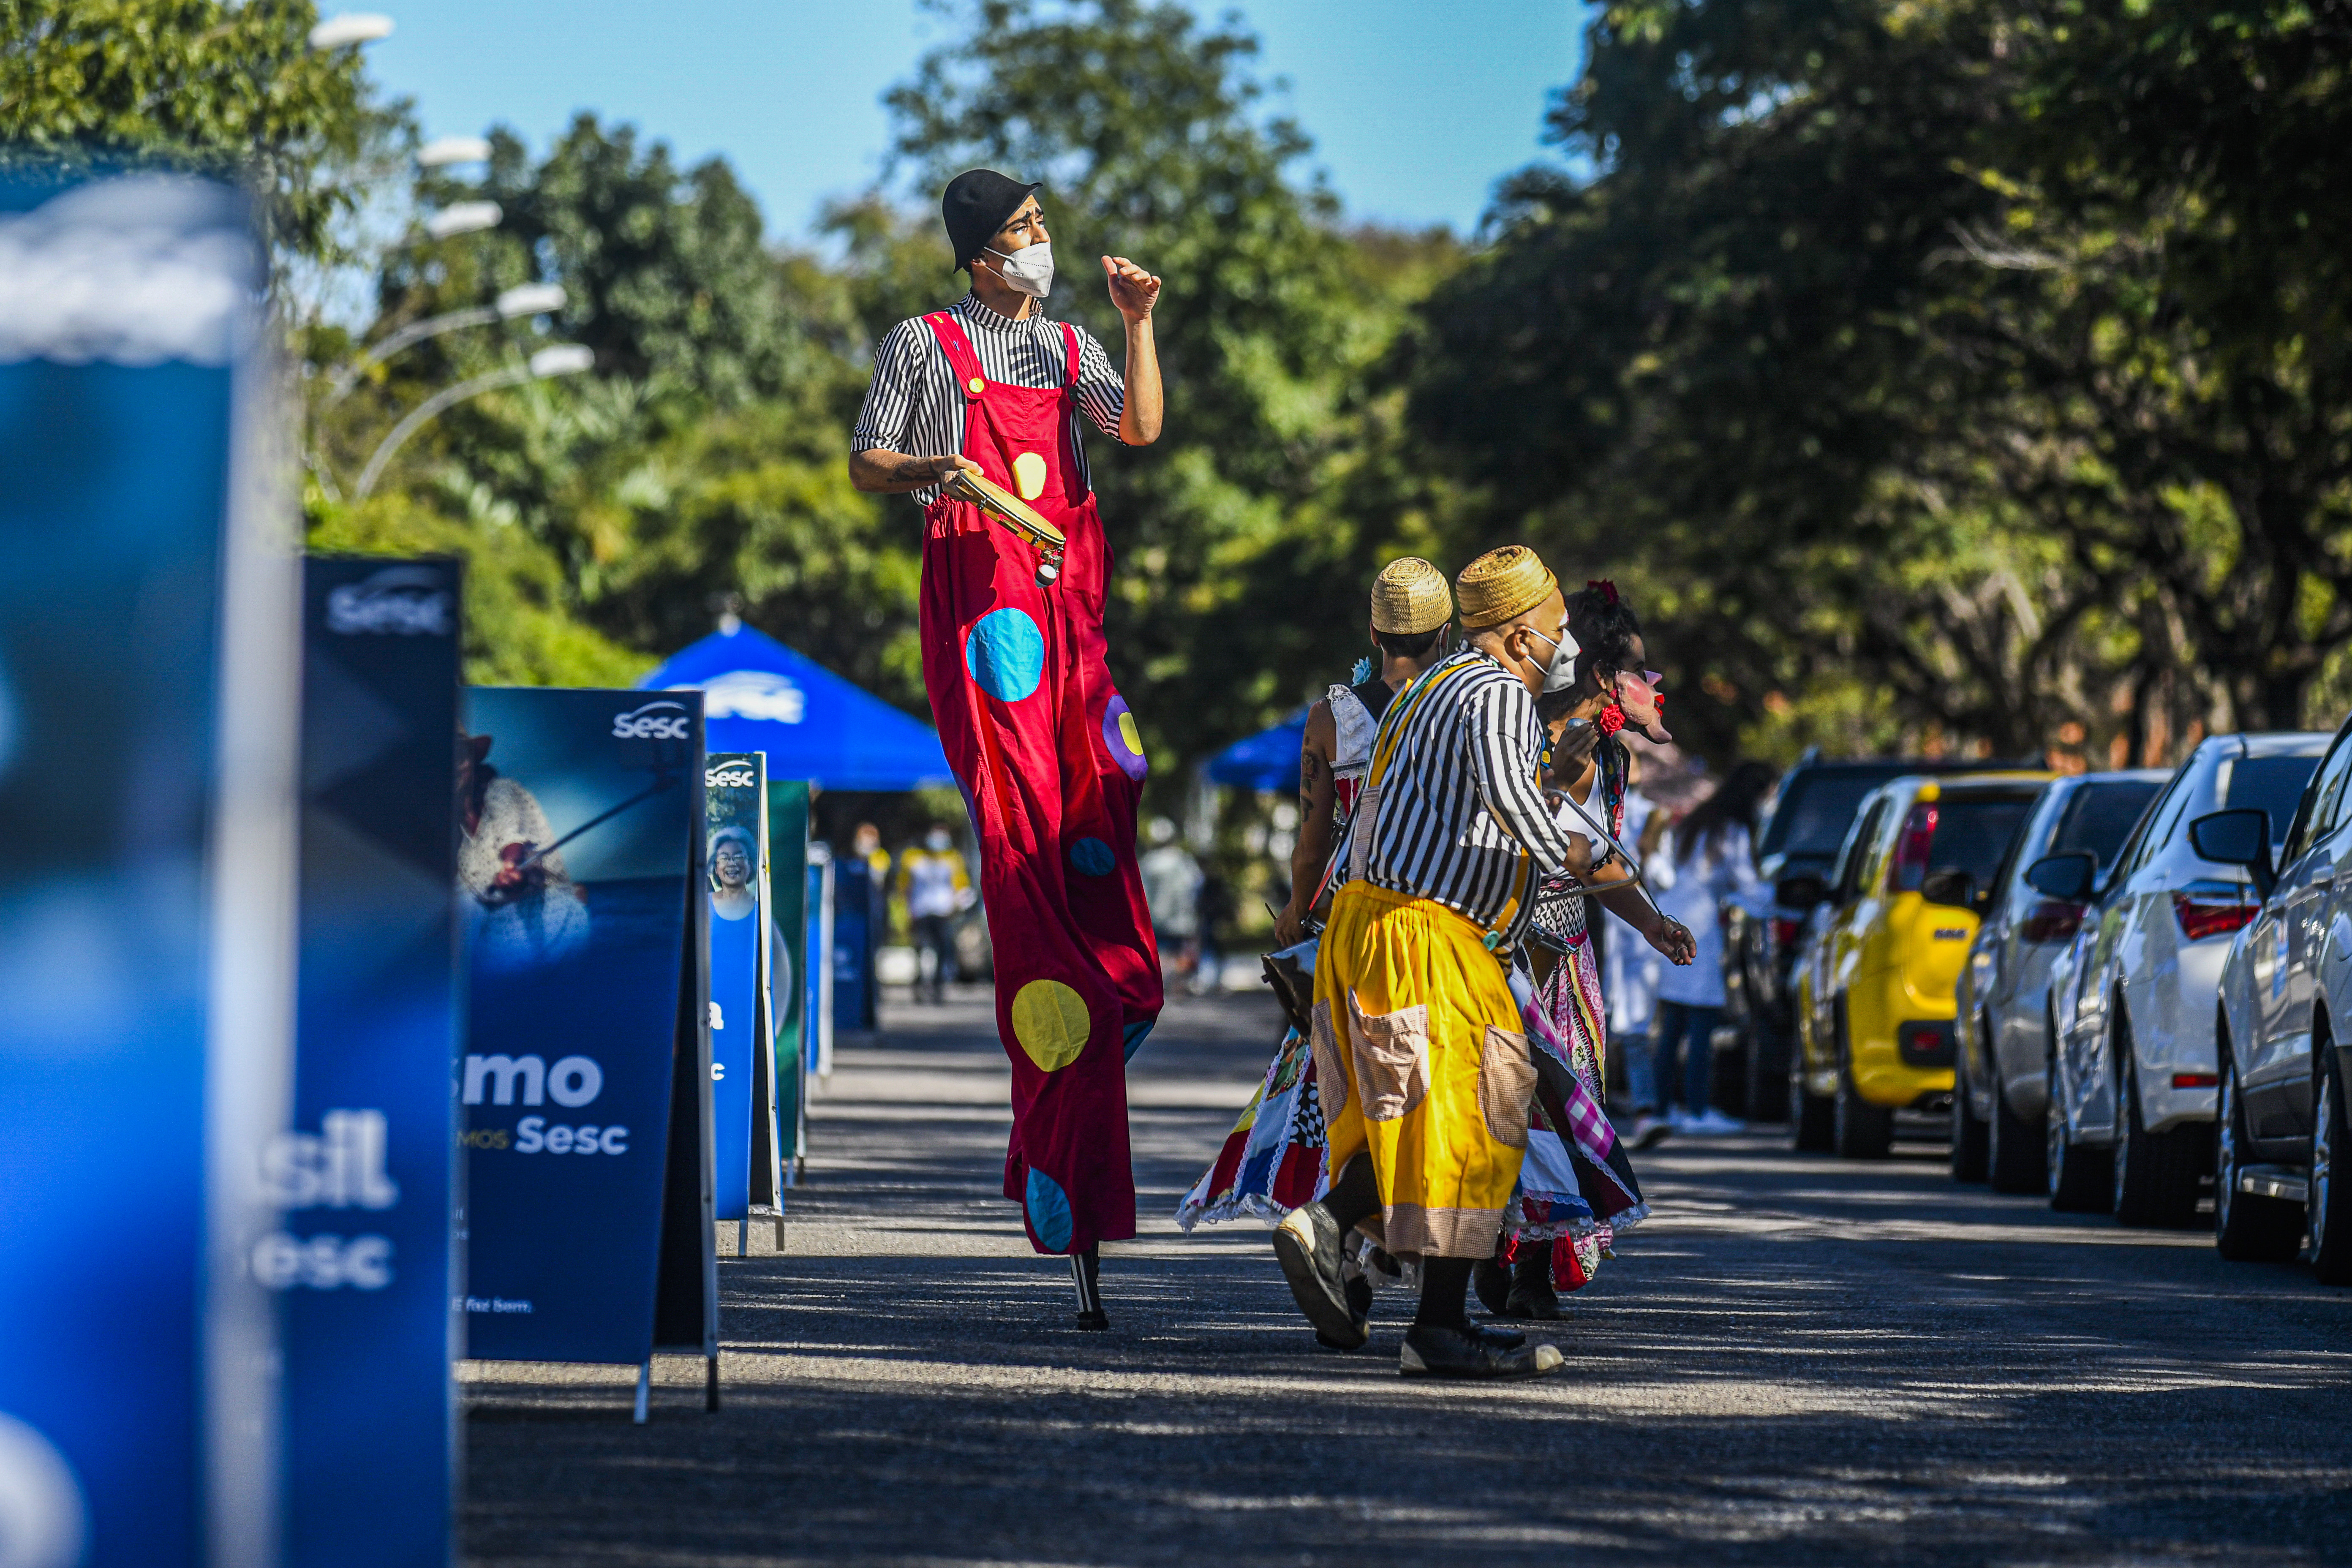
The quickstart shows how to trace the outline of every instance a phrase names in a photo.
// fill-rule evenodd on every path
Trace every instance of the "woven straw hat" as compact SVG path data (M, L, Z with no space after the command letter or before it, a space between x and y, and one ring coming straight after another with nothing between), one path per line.
M1389 563L1377 576L1370 595L1371 626L1376 632L1395 635L1417 635L1436 630L1451 618L1453 606L1444 574L1428 561L1416 557L1404 557Z
M1507 623L1539 605L1556 587L1556 578L1530 548L1513 544L1491 551L1472 562L1458 575L1454 584L1465 630L1485 629Z

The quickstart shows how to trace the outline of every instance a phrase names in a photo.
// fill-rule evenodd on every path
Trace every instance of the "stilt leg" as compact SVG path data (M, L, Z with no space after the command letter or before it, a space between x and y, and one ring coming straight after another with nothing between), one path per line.
M718 1355L714 1354L707 1358L706 1397L706 1413L716 1413L719 1408L719 1366Z
M1086 1252L1071 1255L1073 1277L1077 1300L1077 1327L1083 1330L1104 1330L1108 1328L1108 1317L1102 1306L1098 1285L1099 1258L1098 1248L1089 1247Z
M641 1365L635 1397L634 1424L642 1425L647 1421L651 1363L649 1359Z

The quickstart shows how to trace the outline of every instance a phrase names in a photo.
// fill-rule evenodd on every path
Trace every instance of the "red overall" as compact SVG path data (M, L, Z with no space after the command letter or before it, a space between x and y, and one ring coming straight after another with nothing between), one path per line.
M919 626L926 684L947 755L963 788L982 847L981 881L993 951L999 1032L1012 1063L1013 1124L1003 1192L1023 1205L1028 1236L1038 1251L1064 1255L1136 1235L1124 1063L1155 1020L1164 1000L1157 952L1134 851L1137 806L1147 768L1127 706L1110 684L1102 625L1109 561L1095 504L1076 460L1079 339L1066 323L1066 385L1036 390L991 383L952 315L927 315L967 401L963 454L1065 532L1068 542L1058 582L1038 587L1034 548L969 504L942 496L927 509Z

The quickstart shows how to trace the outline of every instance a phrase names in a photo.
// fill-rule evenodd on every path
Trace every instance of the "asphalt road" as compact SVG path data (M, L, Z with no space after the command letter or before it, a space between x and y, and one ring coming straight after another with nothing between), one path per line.
M485 1564L1595 1563L2295 1563L2352 1561L2352 1293L2320 1288L2297 1268L2222 1265L2205 1233L2136 1233L1949 1182L1940 1143L1907 1142L1874 1165L1795 1155L1767 1136L1671 1142L1637 1159L1656 1212L1550 1331L1569 1363L1549 1381L1490 1388L1402 1382L1394 1366L1405 1301L1384 1299L1371 1346L1349 1355L1318 1350L1297 1316L1257 1225L1179 1235L1167 1218L1252 1089L1275 1035L1272 1004L1255 997L1177 1004L1133 1068L1133 1125L1147 1234L1106 1252L1107 1335L1074 1331L1066 1267L1030 1255L1001 1182L1005 1071L982 1003L892 1011L880 1043L847 1051L814 1110L814 1156L778 1256L722 1259L725 1408L701 1414L699 1362L663 1363L649 1426L629 1425L629 1370L467 1364L467 1561Z

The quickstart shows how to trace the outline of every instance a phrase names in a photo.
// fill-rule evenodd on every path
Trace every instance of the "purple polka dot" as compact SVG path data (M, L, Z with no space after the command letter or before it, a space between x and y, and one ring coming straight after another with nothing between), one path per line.
M1150 767L1140 745L1129 708L1122 697L1114 695L1108 703L1102 727L1103 737L1110 756L1131 780L1140 782L1149 774Z

